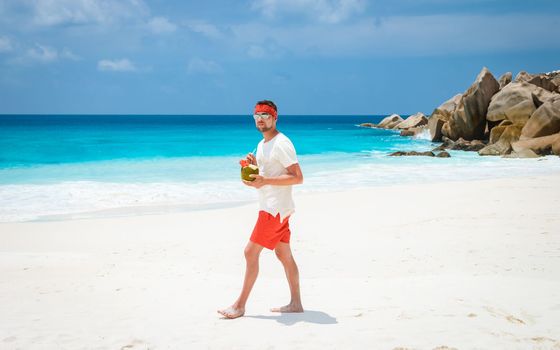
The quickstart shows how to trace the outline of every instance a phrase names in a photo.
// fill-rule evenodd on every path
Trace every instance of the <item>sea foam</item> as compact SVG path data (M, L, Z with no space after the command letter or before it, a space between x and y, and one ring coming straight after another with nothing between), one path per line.
M66 181L54 183L29 183L0 185L0 221L5 222L86 217L195 210L208 208L233 206L242 203L255 203L257 197L254 189L244 185L239 179L238 168L234 166L221 177L214 175L210 180L190 179L150 182ZM300 164L304 173L305 181L303 185L293 187L297 201L297 194L339 191L358 188L405 184L418 184L451 181L478 180L518 176L528 176L560 172L560 158L553 156L536 159L507 159L495 157L481 157L471 152L451 151L452 158L412 157L388 157L385 152L373 151L364 151L352 154L336 153L331 154L300 156ZM157 161L151 165L158 167Z

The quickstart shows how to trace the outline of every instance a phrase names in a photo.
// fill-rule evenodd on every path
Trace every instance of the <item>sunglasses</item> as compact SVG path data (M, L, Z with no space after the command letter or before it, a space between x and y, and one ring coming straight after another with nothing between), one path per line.
M267 113L263 113L261 114L254 114L253 117L256 122L259 118L260 118L264 120L267 120L271 118L273 116Z

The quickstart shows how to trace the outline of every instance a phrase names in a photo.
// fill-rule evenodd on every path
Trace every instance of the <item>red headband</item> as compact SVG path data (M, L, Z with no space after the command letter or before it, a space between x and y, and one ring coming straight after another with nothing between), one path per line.
M275 118L277 118L277 112L273 107L266 104L257 104L255 107L254 114L261 113L267 113L271 115Z

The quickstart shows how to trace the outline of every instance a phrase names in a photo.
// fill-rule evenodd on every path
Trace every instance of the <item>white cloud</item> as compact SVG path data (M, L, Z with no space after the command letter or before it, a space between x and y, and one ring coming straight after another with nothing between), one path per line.
M272 42L277 49L271 55L287 53L305 56L407 56L496 52L511 50L544 49L560 49L560 42L553 31L543 31L542 28L551 27L560 22L560 15L522 15L508 14L491 16L471 15L396 16L378 19L367 18L334 26L328 23L284 24L262 26L262 22L257 22L231 26L232 44L243 49L248 56L255 57L262 53L258 47L264 48L269 52L268 46Z
M12 42L11 41L8 37L2 36L0 36L0 53L4 52L8 52L13 50Z
M153 17L148 23L149 28L155 33L158 34L170 33L174 32L177 28L177 26L164 17Z
M187 68L187 72L190 74L202 73L205 74L215 74L222 71L222 67L215 62L210 60L205 60L198 58L194 58L189 61Z
M82 58L75 54L67 48L64 48L60 51L53 47L39 44L35 44L35 46L26 50L24 54L11 60L11 62L26 65L36 63L46 64L47 63L52 63L63 60L69 60L76 61Z
M203 21L188 21L184 23L190 30L194 32L199 33L207 37L215 39L217 38L221 38L222 34L218 28L214 25Z
M117 59L113 60L105 59L99 61L97 65L98 71L114 71L125 72L136 71L136 67L132 62L125 58L121 59Z
M250 44L246 52L247 56L255 59L272 58L279 57L283 56L287 51L281 47L273 40L268 40L268 39L260 44Z
M27 50L26 58L31 61L34 61L42 63L49 63L58 60L59 56L57 50L51 47L38 44L36 46Z
M67 48L63 48L63 49L60 54L61 59L62 58L76 61L81 59L81 57L75 54L70 50Z
M356 14L364 12L366 5L366 0L256 0L251 4L251 8L258 11L264 16L268 18L274 18L289 14L302 15L326 23L338 23L346 20Z
M133 19L145 17L149 12L149 10L142 0L36 0L24 0L22 5L26 6L31 11L33 23L40 26L46 26L72 24L84 24L113 22L125 19Z
M39 64L47 64L56 62L64 60L71 60L76 61L82 59L78 55L74 54L70 49L66 48L59 50L53 47L36 43L33 47L27 49L23 53L9 61L10 63L26 65Z

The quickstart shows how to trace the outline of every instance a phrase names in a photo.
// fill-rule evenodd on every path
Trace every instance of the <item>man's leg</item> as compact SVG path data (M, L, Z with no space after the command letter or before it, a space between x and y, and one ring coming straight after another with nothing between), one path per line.
M259 270L259 257L262 250L263 246L250 241L249 241L244 251L246 262L246 271L242 290L238 298L231 307L222 310L218 310L219 313L228 318L236 318L244 315L246 303L252 288L257 278Z
M300 295L299 276L299 271L291 251L289 243L279 242L275 249L276 256L283 264L290 289L291 299L290 303L285 306L271 309L272 312L303 312L303 308Z

